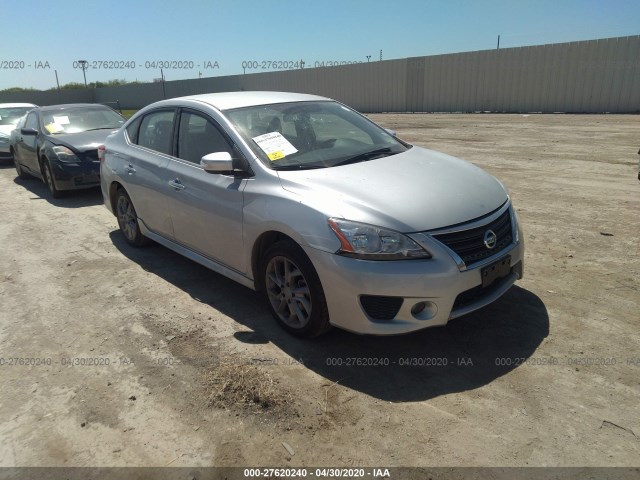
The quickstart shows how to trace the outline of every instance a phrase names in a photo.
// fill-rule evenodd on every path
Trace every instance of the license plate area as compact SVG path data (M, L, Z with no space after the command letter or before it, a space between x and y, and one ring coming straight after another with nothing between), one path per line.
M491 286L496 281L508 276L511 272L511 256L507 256L481 269L482 285L482 289Z

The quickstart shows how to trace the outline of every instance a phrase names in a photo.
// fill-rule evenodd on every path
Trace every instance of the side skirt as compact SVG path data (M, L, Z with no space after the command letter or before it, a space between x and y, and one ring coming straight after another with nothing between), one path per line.
M142 234L147 237L177 253L218 273L233 280L250 289L255 290L254 281L237 271L207 257L201 255L183 246L160 235L154 233L147 229L143 222L139 221Z

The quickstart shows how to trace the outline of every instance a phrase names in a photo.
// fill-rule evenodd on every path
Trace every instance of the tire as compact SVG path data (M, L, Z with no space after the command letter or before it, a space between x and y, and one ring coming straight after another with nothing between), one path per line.
M42 169L43 179L49 190L51 194L54 198L60 198L64 196L64 191L58 190L55 184L55 182L49 162L45 157L42 161Z
M322 286L316 271L312 264L300 246L290 240L284 240L271 245L266 251L261 263L260 273L262 281L262 293L273 316L281 327L295 336L311 338L324 333L330 329L328 310Z
M125 190L121 188L117 190L116 196L115 209L119 227L126 241L131 245L137 247L141 247L148 244L151 241L141 233L136 212L133 204L129 196Z
M23 180L26 179L30 178L30 175L25 172L19 163L13 150L11 150L12 156L13 156L14 166L16 170L18 178Z

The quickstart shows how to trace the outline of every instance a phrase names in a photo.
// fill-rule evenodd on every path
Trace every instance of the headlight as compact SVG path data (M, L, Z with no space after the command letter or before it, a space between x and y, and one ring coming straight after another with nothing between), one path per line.
M338 254L368 260L389 260L422 259L431 258L431 254L407 236L395 231L371 225L334 218L330 218L328 222L329 226L339 239L341 244Z
M73 151L67 147L63 146L55 146L51 148L55 154L60 161L66 163L79 163L80 161Z

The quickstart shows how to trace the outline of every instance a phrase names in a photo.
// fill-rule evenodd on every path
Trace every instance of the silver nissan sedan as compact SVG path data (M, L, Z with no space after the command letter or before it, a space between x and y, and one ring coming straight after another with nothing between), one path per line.
M467 161L406 143L347 106L327 98L312 95L276 92L231 92L190 96L157 102L142 109L100 147L102 193L107 208L115 214L126 242L139 247L153 240L252 289L260 291L277 323L295 336L317 336L333 326L363 334L390 335L446 324L449 320L481 308L502 296L523 274L523 236L507 191L498 180Z

